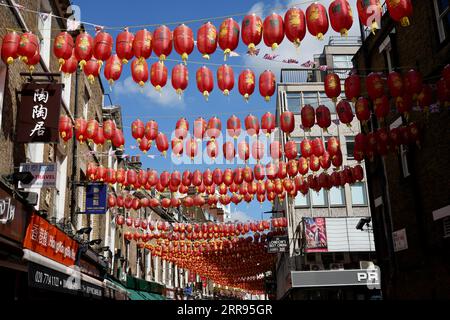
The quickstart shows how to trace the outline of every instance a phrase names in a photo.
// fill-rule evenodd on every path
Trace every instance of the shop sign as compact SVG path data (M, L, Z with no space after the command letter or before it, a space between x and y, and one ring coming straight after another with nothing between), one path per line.
M57 166L56 163L22 163L20 166L20 172L29 172L35 177L29 184L24 184L21 182L19 182L19 188L37 189L46 188L52 188L56 187Z
M56 227L52 225L45 219L35 214L33 214L27 229L24 244L24 248L28 249L67 266L71 266L75 265L78 249L78 243Z
M1 188L0 187L0 235L20 243L20 247L23 242L24 236L27 225L28 213L32 210L25 206L22 202L12 197L10 193Z
M306 245L305 252L328 252L328 245L326 229L326 222L325 218L321 218L315 217L316 218L309 217L303 219L304 225Z
M107 192L107 188L106 184L89 184L86 189L86 207L85 205L86 214L105 214L107 210L106 204Z
M13 221L15 213L15 207L13 203L11 198L8 198L4 199L0 199L0 224L6 224L12 221Z
M289 241L288 240L288 236L274 236L269 240L268 247L268 252L271 253L281 253L288 252Z
M58 143L59 139L58 126L60 114L62 85L53 83L45 84L28 83L23 85L21 93L21 99L18 110L17 123L16 142L21 143Z
M73 269L74 275L68 275L35 263L30 262L29 265L28 280L28 284L32 287L66 293L70 293L75 294L79 292L86 296L97 298L101 298L103 294L102 287L80 280L76 281L75 276L76 270Z

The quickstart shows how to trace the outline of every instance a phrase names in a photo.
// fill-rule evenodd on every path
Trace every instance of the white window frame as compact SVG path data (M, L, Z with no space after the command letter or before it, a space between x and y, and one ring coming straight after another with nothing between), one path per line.
M436 21L438 29L440 43L444 42L445 41L447 37L445 33L445 29L443 21L442 22L443 18L444 17L449 13L450 7L450 3L449 5L440 15L439 10L438 4L436 0L433 1L435 10L436 17Z
M346 154L347 160L354 160L354 150L355 140L355 136L345 136L346 150ZM353 143L353 155L350 156L349 153L348 143Z
M366 207L368 206L367 187L366 183L363 181L361 182L357 182L351 185L350 187L351 203L353 207ZM352 189L357 185L361 185L363 189L362 192L364 203L365 204L355 204L354 202Z
M300 192L299 192L294 200L294 204L295 208L309 208L311 207L311 203L309 195L309 191L306 195L304 195ZM302 197L306 199L306 205L302 204L297 204L297 197Z
M344 207L346 206L346 202L345 189L344 187L334 187L327 191L328 195L329 200L328 200L330 207ZM331 198L331 191L334 189L340 190L341 194L342 203L338 204L334 203L332 203Z

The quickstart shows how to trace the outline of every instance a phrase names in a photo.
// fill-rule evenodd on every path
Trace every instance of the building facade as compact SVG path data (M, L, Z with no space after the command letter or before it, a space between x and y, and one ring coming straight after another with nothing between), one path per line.
M367 182L364 178L363 181L337 188L322 189L318 192L311 190L305 195L299 192L295 200L275 204L275 212L285 212L289 222L289 254L280 254L276 267L277 299L367 299L370 295L366 291L343 286L336 289L317 284L317 287L303 288L296 288L292 283L291 271L307 271L356 269L363 268L375 258L372 230L357 230L356 226L361 219L370 217L371 213L369 206ZM296 127L289 137L281 133L279 138L283 146L288 140L298 142L298 155L301 156L300 142L304 139L321 138L325 146L329 137L335 137L339 139L343 156L343 167L358 165L353 156L354 138L361 130L359 121L354 118L350 126L340 123L336 111L336 104L325 95L323 80L328 70L333 70L343 81L353 68L352 58L359 48L360 38L351 38L343 40L331 38L321 54L314 56L316 68L306 69L282 69L281 74L281 81L278 85L277 118L286 110L294 113ZM315 109L322 104L330 110L332 122L326 133L317 124L308 131L301 126L301 108L306 105L310 105ZM312 229L317 227L319 223L324 225L322 248L313 248L307 240ZM342 95L340 99L345 99L342 80Z
M411 112L408 119L399 114L391 100L391 111L385 122L385 126L392 129L414 121L420 129L420 149L411 145L384 157L376 157L373 162L366 163L369 184L370 204L372 212L378 256L378 263L381 269L381 274L383 297L387 299L417 299L448 298L450 293L450 262L448 254L449 248L450 183L449 178L449 110L442 105L437 104L437 112L427 113L415 110ZM384 8L381 20L381 28L374 34L363 30L363 44L354 57L355 66L361 76L367 75L370 71L382 73L384 78L392 70L403 74L413 68L422 74L424 83L433 85L440 79L442 70L450 61L449 1L430 1L412 1L414 9L410 27L402 27L394 22ZM368 130L374 130L383 126L373 116Z

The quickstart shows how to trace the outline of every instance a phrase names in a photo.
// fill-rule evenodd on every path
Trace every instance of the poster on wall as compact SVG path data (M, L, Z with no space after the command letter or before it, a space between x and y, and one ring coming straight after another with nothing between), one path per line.
M325 218L304 218L304 225L306 244L305 252L328 252L328 247L326 229L326 225Z

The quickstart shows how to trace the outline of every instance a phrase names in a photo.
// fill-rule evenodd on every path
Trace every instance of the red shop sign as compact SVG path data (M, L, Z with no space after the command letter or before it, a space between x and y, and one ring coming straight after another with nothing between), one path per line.
M78 243L56 227L52 225L46 220L37 215L33 214L27 229L23 248L28 249L67 266L71 266L75 265L76 257L78 249Z

